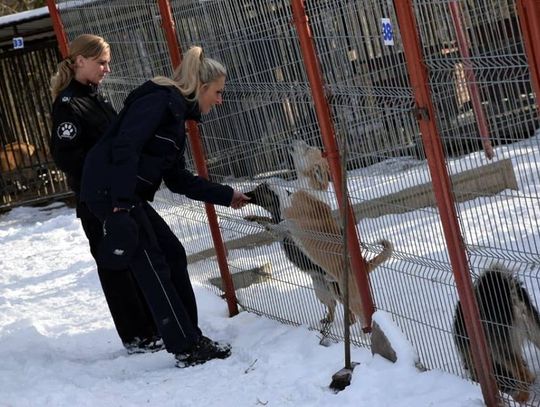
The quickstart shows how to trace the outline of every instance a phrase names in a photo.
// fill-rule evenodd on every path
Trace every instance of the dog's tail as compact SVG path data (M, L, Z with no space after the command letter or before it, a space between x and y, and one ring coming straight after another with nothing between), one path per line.
M377 255L372 259L368 261L368 273L372 271L383 263L390 258L394 250L394 245L389 241L384 239L378 242L383 246L383 250Z

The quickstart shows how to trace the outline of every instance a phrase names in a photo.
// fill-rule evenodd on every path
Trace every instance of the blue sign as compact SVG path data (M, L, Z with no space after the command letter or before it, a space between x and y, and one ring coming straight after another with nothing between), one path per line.
M13 40L13 49L20 49L24 48L24 41L23 37L14 37Z
M394 39L392 23L390 19L388 18L383 18L381 19L382 27L382 34L384 45L394 45Z

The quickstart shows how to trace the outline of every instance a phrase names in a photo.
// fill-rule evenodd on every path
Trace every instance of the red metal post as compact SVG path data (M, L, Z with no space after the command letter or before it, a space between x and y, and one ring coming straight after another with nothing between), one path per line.
M363 329L365 333L371 331L371 319L374 311L374 307L370 290L366 263L361 254L358 237L356 231L356 222L352 207L343 201L342 174L338 147L336 142L334 129L329 106L325 95L321 68L318 60L305 9L304 0L291 0L293 19L297 30L305 68L307 73L317 117L329 163L335 191L340 208L347 206L349 221L347 227L347 244L351 258L351 268L355 273L355 280L361 297L365 320Z
M225 246L221 235L214 205L210 204L205 204L206 211L213 241L218 261L221 277L224 283L225 295L228 306L229 315L233 316L238 314L237 302L233 282L228 266ZM168 0L158 0L159 8L166 39L173 68L175 68L180 64L182 59L180 46L177 40L174 21L171 10L170 4ZM205 156L197 124L190 120L187 125L188 127L189 138L194 157L195 163L199 176L208 178L208 172L206 164Z
M540 0L517 0L516 4L518 16L523 36L524 44L530 70L531 79L536 96L537 109L540 109Z
M69 48L67 39L61 18L60 17L55 1L56 0L46 0L47 5L52 22L55 34L62 57L65 58L69 55Z
M469 42L463 25L461 12L459 3L453 0L449 5L453 23L455 28L457 38L458 48L463 59L465 78L478 128L485 154L488 159L494 158L494 151L489 136L489 125L481 101L479 89L476 80L476 76L470 62Z
M435 112L428 86L428 77L421 50L420 41L415 17L411 0L394 0L394 6L400 29L410 82L415 97L417 115L433 184L434 193L439 211L459 296L463 309L466 328L471 341L473 357L485 402L489 406L498 406L498 389L494 378L491 359L487 349L487 344L481 323L478 307L473 292L473 287L452 193L450 179L445 167L445 159L441 142L435 120Z

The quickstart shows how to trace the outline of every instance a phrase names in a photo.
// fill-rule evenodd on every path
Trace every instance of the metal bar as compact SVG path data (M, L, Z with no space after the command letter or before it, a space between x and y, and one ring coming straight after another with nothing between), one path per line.
M493 147L490 140L488 122L481 101L479 89L476 80L476 76L470 62L469 42L464 28L462 22L462 17L459 3L453 0L449 5L453 23L456 33L459 52L461 54L464 67L465 81L471 98L472 106L485 154L488 159L492 159L494 155Z
M366 263L361 254L358 237L356 231L356 221L352 208L343 201L342 180L343 175L341 170L339 150L335 138L335 134L329 106L325 94L319 61L315 50L314 43L305 9L304 0L291 0L293 20L297 30L305 68L307 73L317 117L327 155L336 195L340 207L347 206L349 221L347 227L347 244L351 257L351 265L355 275L355 280L361 297L364 314L364 321L363 332L371 332L371 320L374 309L373 301L369 287L369 282Z
M445 167L445 159L441 142L435 120L435 112L428 85L428 75L421 50L417 24L411 0L394 0L394 5L402 39L407 68L418 111L426 113L422 115L417 115L428 163L429 168L433 182L433 188L441 218L442 225L460 300L462 304L466 328L470 338L474 362L486 406L499 406L498 388L494 376L490 356L487 350L487 343L480 320L480 315L473 291L473 287L462 237L458 221L449 177Z
M48 7L51 19L53 24L53 28L58 42L58 46L61 54L64 59L69 55L69 50L68 43L63 24L61 19L56 5L55 0L47 0L46 2Z
M346 173L347 144L345 138L341 142L341 170L343 175L342 178L342 200L343 204L341 208L342 226L342 230L346 230L349 223L348 220L348 212L349 208L348 201L348 189ZM350 328L350 308L347 306L344 307L344 349L345 369L352 369L350 341L351 341ZM343 296L345 304L349 304L350 293L349 280L349 263L347 257L347 251L343 249L343 261L344 267L343 280ZM343 238L345 248L347 243L347 234L344 234Z
M540 27L540 3L536 0L517 0L516 6L523 37L524 44L531 75L531 79L536 96L537 109L540 109Z
M205 207L214 244L221 276L225 292L225 296L227 303L230 317L238 314L237 300L233 282L228 265L226 250L221 234L214 205L205 203ZM176 36L176 31L169 1L167 0L158 0L162 23L168 45L170 58L174 69L182 62L181 49ZM195 163L199 176L208 179L208 170L206 164L205 156L197 124L193 121L187 121L189 138Z
M165 36L173 68L175 68L181 63L181 59L180 50L176 35L176 30L174 20L172 16L171 8L169 0L158 0L158 4L161 17L161 24L164 31Z

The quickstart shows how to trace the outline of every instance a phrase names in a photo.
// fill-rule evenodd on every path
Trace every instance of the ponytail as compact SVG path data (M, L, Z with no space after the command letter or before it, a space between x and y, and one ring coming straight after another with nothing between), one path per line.
M166 86L175 86L189 100L198 100L199 89L200 85L210 83L226 75L226 68L219 62L213 59L205 57L202 47L197 46L192 47L184 54L182 62L176 69L171 78L160 76L151 79L155 84Z
M65 89L72 79L74 75L72 67L72 62L68 57L60 62L57 66L57 71L51 79L51 93L53 101L63 89Z

